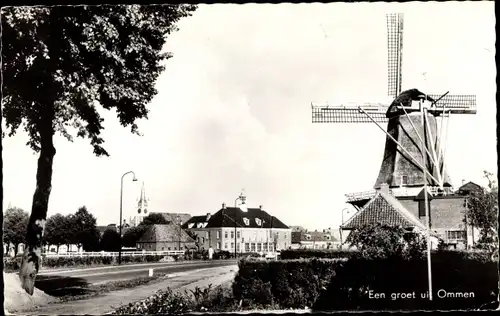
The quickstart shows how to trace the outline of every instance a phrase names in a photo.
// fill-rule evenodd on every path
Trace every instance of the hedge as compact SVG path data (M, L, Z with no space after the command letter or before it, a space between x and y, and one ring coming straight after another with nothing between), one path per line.
M343 261L328 259L313 259L311 260L265 261L247 260L243 260L239 261L239 270L233 283L233 291L234 297L238 300L242 300L243 305L265 305L277 304L283 308L303 308L312 305L321 292L325 290L332 276L337 265Z
M296 249L294 250L291 249L287 250L282 250L280 256L282 260L298 259L317 258L339 259L344 258L349 258L357 253L356 251L348 250L344 250L312 249Z
M282 308L299 308L312 307L314 311L404 309L412 310L425 308L434 309L455 309L482 308L495 301L498 294L498 276L497 263L489 259L488 254L473 252L442 251L432 253L433 288L434 298L432 305L427 298L423 299L419 296L427 291L427 264L426 259L407 260L403 258L372 259L355 256L349 259L319 259L267 261L243 260L239 262L239 271L233 284L233 292L236 298L246 302L261 304L277 304ZM473 293L474 297L466 298L438 298L436 294L444 295L443 290L449 293ZM415 291L415 298L392 298L391 293L409 293L413 295ZM386 298L374 299L375 293L384 293Z
M62 267L83 266L102 265L109 265L117 262L117 257L108 256L88 257L84 256L64 257L48 257L42 256L42 267L47 267L51 268ZM146 255L144 256L122 256L122 263L128 263L157 262L166 256L158 255ZM21 257L17 257L13 258L4 258L4 270L19 270L21 261Z
M456 309L478 309L496 300L498 293L498 272L497 263L488 259L488 255L447 251L433 253L431 269L432 273L433 297L432 303L427 297L422 297L428 290L427 259L421 259L407 260L403 258L392 258L377 260L373 260L369 258L351 258L338 268L327 289L318 299L312 308L317 311L384 309L402 310L431 309L449 310ZM383 293L385 297L375 298L376 293ZM474 297L464 298L464 292L468 295ZM456 297L447 297L449 294Z

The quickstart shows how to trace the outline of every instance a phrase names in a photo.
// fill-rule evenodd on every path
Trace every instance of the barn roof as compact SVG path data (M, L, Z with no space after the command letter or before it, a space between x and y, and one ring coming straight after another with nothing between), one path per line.
M150 242L166 242L179 241L184 243L189 242L195 242L183 229L179 229L179 225L171 224L156 224L154 225L150 225L143 235L138 241L139 243Z

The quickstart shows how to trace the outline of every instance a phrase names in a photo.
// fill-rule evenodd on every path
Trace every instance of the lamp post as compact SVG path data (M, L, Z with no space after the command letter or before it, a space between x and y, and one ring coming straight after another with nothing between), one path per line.
M241 200L242 204L245 204L246 197L243 195L243 191L235 200L234 205L235 205L235 209L234 228L234 251L235 259L237 256L237 246L236 248L237 240L237 227L236 216L237 212L236 211L237 205L237 201L240 200Z
M181 250L181 221L179 216L177 216L176 219L179 226L178 237L178 250Z
M342 250L342 246L343 242L342 236L344 221L344 211L349 211L349 209L348 208L344 208L343 210L342 208L341 217L341 224L339 228L340 238L340 247Z
M133 171L129 171L122 175L121 180L120 200L120 212L119 231L120 239L119 252L118 263L121 264L122 241L122 214L123 196L123 180L126 175L131 173L133 176L133 181L137 181L137 179L134 172Z

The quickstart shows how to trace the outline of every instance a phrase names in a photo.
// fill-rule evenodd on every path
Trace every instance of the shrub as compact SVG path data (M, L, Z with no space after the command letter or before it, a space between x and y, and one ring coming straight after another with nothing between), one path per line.
M321 291L325 289L332 276L335 272L335 267L342 261L327 259L314 259L310 260L265 261L245 260L239 261L239 271L233 283L233 291L235 299L240 300L246 305L255 304L266 305L275 303L284 308L303 308L306 306L311 306L319 295Z
M316 249L298 249L294 250L281 250L281 260L302 259L313 258L336 259L349 258L355 254L356 254L356 251L350 250L338 250Z

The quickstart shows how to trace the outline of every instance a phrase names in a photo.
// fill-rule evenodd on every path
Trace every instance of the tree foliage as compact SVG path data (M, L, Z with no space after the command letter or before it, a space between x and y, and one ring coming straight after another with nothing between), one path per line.
M374 223L365 225L354 230L349 234L346 241L351 247L355 247L361 252L363 256L373 258L383 258L400 256L406 258L413 258L422 256L426 247L426 242L424 238L417 233L410 232L401 227L385 225L378 223Z
M67 231L71 228L69 227L66 217L58 213L48 218L46 223L44 237L45 243L51 245L57 245L57 253L60 245L68 244L68 238L71 234Z
M3 116L11 136L22 126L29 135L29 145L37 152L41 147L41 124L49 123L54 132L58 132L71 141L75 136L89 139L96 155L109 155L102 145L104 141L100 135L104 128L103 121L96 105L100 104L105 110L115 109L121 125L131 127L132 132L137 133L136 119L147 118L148 111L146 106L156 94L155 81L165 67L162 63L173 55L162 51L167 35L176 30L175 23L183 17L189 16L196 7L191 5L150 5L146 6L103 5L97 6L11 7L2 8L3 47L2 51L3 65Z
M3 216L3 238L4 242L11 243L16 247L14 251L17 256L18 245L24 242L25 235L29 217L28 213L21 209L22 208L13 207L6 210Z
M498 185L492 173L484 171L484 176L488 182L488 187L480 190L470 192L467 198L467 206L465 219L468 225L476 227L480 229L480 239L478 242L477 247L493 250L498 248Z
M122 245L125 247L136 247L137 241L142 237L144 233L147 228L147 226L143 225L139 225L139 226L128 228L124 233L122 239Z
M150 213L150 214L143 218L142 222L139 225L145 226L158 224L162 225L167 224L169 223L162 214L158 213Z
M120 234L113 228L107 228L101 237L100 242L100 249L106 251L119 251L120 249Z
M92 251L97 250L99 245L100 233L97 228L96 223L96 218L91 214L90 214L85 206L81 206L73 216L69 217L70 224L72 228L72 234L74 237L71 243L77 244L79 248L82 247L84 251Z

